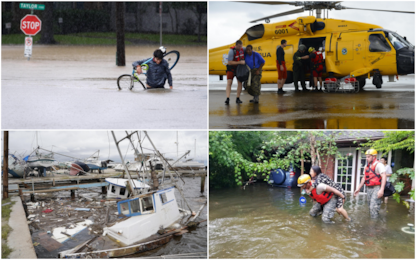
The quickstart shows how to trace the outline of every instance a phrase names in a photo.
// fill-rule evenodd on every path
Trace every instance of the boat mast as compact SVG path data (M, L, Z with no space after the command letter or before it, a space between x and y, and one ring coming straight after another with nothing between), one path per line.
M133 188L135 187L131 179L130 174L128 170L128 168L125 163L121 152L119 146L119 142L126 138L131 138L129 137L135 133L136 132L131 133L131 134L124 138L119 141L117 141L115 136L114 131L111 131L114 140L118 151L123 165L126 171L128 177L128 181L132 190L132 192L131 190L133 196L136 195L136 189Z

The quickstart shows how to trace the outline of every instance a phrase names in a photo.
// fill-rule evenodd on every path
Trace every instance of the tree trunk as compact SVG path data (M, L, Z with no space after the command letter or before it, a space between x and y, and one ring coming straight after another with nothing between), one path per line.
M315 166L316 159L315 146L315 136L312 134L310 134L310 146L311 162L311 166Z
M201 33L202 17L202 13L199 13L198 11L198 42L202 42L201 41L200 37Z
M53 2L44 2L45 6L45 9L43 14L43 18L41 32L41 37L39 43L46 44L54 44L57 42L54 40L53 31Z
M125 66L125 44L124 23L124 14L125 10L123 2L117 2L116 5L116 18L117 38L117 66Z
M8 149L9 137L9 133L8 131L4 131L3 142L4 140L3 149L3 192L3 200L7 199L8 197Z
M169 13L171 21L171 29L173 34L174 32L173 17L171 12L171 8L173 11L173 8L172 8L170 3L169 9Z

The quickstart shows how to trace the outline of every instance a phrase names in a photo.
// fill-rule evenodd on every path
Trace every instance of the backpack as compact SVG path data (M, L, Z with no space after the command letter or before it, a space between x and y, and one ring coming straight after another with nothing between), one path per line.
M249 78L250 70L248 66L246 65L238 65L236 69L236 79L237 77L238 81L243 82L247 81Z
M387 197L392 195L397 192L396 191L392 183L387 181L385 185L385 187L383 197Z

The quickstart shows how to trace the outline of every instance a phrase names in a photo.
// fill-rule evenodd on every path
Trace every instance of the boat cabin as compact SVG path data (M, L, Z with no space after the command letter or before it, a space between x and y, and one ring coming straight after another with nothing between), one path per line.
M107 188L107 198L112 198L127 199L130 195L126 186L128 179L116 178L106 178L105 181L109 183L108 187ZM132 180L134 187L135 190L138 191L138 194L142 194L147 192L150 188L150 186L141 182L136 180Z
M173 186L165 189L141 195L138 197L121 201L117 203L119 216L120 215L131 217L126 220L109 227L104 228L105 234L114 239L119 241L123 244L130 245L156 234L160 227L166 228L176 223L181 217L174 192L175 188Z

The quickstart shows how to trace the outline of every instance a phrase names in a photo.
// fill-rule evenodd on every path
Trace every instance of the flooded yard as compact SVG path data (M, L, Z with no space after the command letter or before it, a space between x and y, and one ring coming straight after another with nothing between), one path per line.
M33 210L33 204L29 203L30 197L25 196L31 214L33 214L29 225L35 250L38 258L56 258L59 252L71 249L80 244L86 241L102 234L102 229L107 223L112 223L121 217L117 212L117 205L115 201L107 200L105 195L101 194L101 187L77 190L75 199L71 199L69 191L63 191L52 193L36 195L37 208ZM182 254L207 252L207 222L201 222L197 228L190 229L188 233L186 233L181 236L175 236L170 242L156 249L138 254L126 256L129 257L137 257ZM192 210L196 212L199 208L206 200L206 192L200 194L200 178L184 178L185 184L183 185L184 195ZM185 202L177 190L175 193L180 208L187 208ZM207 220L207 208L205 207L196 221ZM96 250L114 248L115 242L110 245L108 243L103 245L103 248L94 248L95 244L90 245ZM77 208L89 209L89 211L75 210ZM108 221L106 219L107 214L109 216ZM49 213L48 209L53 211Z
M415 258L415 235L402 232L402 227L407 227L408 223L414 224L414 203L410 210L390 198L388 204L381 204L380 217L377 221L370 218L369 211L366 200L366 196L360 195L354 198L348 193L344 207L353 221L347 223L342 216L335 214L334 224L324 224L319 217L313 218L308 213L312 206L312 200L308 196L306 206L300 206L299 202L300 194L299 189L273 188L264 183L258 183L254 185L247 186L245 190L238 188L210 192L210 258L343 258Z
M180 52L179 62L171 72L173 79L173 89L164 89L152 90L118 91L117 78L123 74L131 74L133 61L151 57L157 46L126 46L126 67L115 66L116 46L34 46L32 59L28 62L23 55L23 46L2 46L2 74L1 78L2 92L2 128L7 129L128 129L137 128L160 129L207 129L207 66L206 47L166 46L167 51L176 50Z

